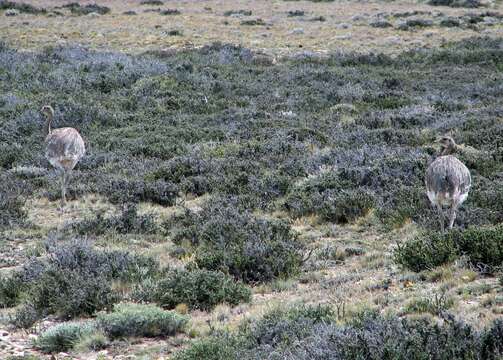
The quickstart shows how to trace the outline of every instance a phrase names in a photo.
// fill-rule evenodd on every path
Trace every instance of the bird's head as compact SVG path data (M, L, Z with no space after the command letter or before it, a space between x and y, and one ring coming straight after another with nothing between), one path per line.
M46 105L42 107L40 111L41 111L41 113L47 117L53 117L54 115L54 110L50 105Z
M452 153L455 152L457 146L453 138L449 136L443 136L438 139L439 144L440 142L441 150L441 154L443 155L447 155Z

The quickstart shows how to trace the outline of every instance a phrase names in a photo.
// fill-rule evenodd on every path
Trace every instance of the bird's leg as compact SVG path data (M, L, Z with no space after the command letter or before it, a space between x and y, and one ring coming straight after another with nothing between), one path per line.
M61 179L61 207L64 207L66 203L66 173L63 169Z
M437 205L437 210L439 215L440 227L441 232L444 233L444 216L443 211L441 205Z
M449 229L452 229L454 224L454 222L456 218L456 213L458 205L457 204L453 204L450 210L449 223Z

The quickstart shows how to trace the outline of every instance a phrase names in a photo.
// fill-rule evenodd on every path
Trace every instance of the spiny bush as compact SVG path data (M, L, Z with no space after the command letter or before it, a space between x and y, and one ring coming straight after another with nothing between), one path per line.
M157 306L136 304L119 304L114 307L113 312L105 314L99 314L97 318L97 324L112 339L124 337L147 337L170 336L182 331L188 320L188 318L175 312L163 310Z
M101 6L97 4L88 4L84 6L82 6L78 3L74 2L61 6L64 8L69 8L72 14L79 15L86 15L90 13L97 13L101 15L104 15L110 13L111 9L110 8L105 6Z
M41 333L35 341L34 344L36 348L45 353L61 352L70 350L80 341L84 338L89 336L99 331L97 330L95 322L69 322L56 325Z
M14 178L14 177L8 174L0 174L0 229L10 226L22 224L25 221L26 213L24 209L25 197L31 193L32 188L29 182L24 180Z
M469 8L477 8L483 6L482 2L478 0L429 0L428 5L439 6L460 7Z
M22 284L19 278L14 276L0 276L0 308L6 308L15 306L18 302L21 294L22 288Z
M375 200L373 195L367 192L360 190L348 191L324 194L328 198L321 206L319 213L324 220L338 223L346 223L351 222L364 215L375 206Z
M394 253L395 262L405 267L414 271L420 271L428 269L450 262L463 255L467 257L472 265L484 272L491 272L503 266L503 227L500 225L492 227L472 227L465 230L453 230L443 234L436 232L429 232L421 234L404 244L399 244Z
M162 6L164 4L163 1L159 0L142 0L140 3L140 5L147 5Z
M394 258L395 262L409 269L417 272L434 268L443 264L451 262L458 257L458 250L456 242L450 237L437 232L427 232L417 236L403 244L398 245L394 252Z
M153 215L139 215L137 212L137 205L133 203L125 204L124 203L121 215L108 218L104 218L101 214L97 214L95 218L86 220L72 224L72 229L79 234L84 235L88 234L101 235L107 232L113 232L113 231L124 234L131 233L145 234L154 233L159 230L155 221Z
M220 272L196 269L191 271L183 270L171 270L155 284L150 295L150 301L154 301L163 307L169 309L173 309L179 304L186 304L192 309L199 309L208 311L220 303L226 303L232 305L236 305L243 302L247 302L251 300L251 292L249 288L240 283L235 282L233 278ZM150 287L151 281L147 281L146 288ZM139 289L139 293L142 293L142 289Z
M288 224L283 222L256 218L240 207L235 198L210 201L201 211L195 212L187 210L184 214L173 219L167 226L173 236L175 243L180 244L188 242L194 246L194 262L201 268L227 273L242 281L250 283L270 280L279 276L287 276L297 271L302 261L302 253L303 247Z
M453 233L454 240L458 245L460 254L468 256L471 263L482 270L488 270L503 266L503 225L500 225L492 227L471 227L464 231L460 231Z
M20 294L11 297L10 306L23 297L26 310L33 309L39 317L48 314L55 314L62 318L71 318L81 315L92 315L97 311L109 307L119 299L119 295L112 290L112 280L119 280L130 282L137 281L144 276L154 276L158 271L158 263L151 258L117 250L109 251L100 251L93 249L91 245L83 241L78 240L65 244L47 244L47 257L43 260L33 260L24 265L22 269L11 275L10 281L18 283ZM27 314L33 314L32 310L20 312L19 316L23 317ZM27 321L14 319L14 323L22 323L32 325ZM30 319L37 319L30 315Z
M59 318L68 319L81 315L92 315L97 311L110 307L115 302L119 300L119 296L112 289L111 282L106 276L81 269L76 270L64 269L48 269L27 289L27 299L38 311L41 316L45 314L56 314Z
M17 10L20 12L24 13L35 14L46 13L46 9L40 8L38 8L30 4L19 2L15 2L3 0L0 0L0 10L4 10L13 9Z
M365 312L355 317L347 325L338 325L330 311L320 311L306 311L290 310L274 311L257 321L243 325L236 334L218 334L197 342L192 346L176 354L174 358L178 360L190 360L200 358L206 350L212 359L234 359L238 358L247 360L258 359L337 359L411 359L415 360L430 359L447 359L452 358L468 360L476 360L484 358L495 359L502 355L501 350L502 340L497 338L501 329L501 321L494 322L492 326L479 332L470 326L454 320L446 321L441 324L427 318L411 319L391 317L383 317L372 312Z

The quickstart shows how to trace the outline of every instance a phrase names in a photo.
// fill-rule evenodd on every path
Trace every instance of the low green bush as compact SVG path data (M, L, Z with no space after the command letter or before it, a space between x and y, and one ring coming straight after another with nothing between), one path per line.
M15 306L19 301L20 296L22 291L22 285L21 281L18 277L12 276L4 276L0 275L0 308L6 308Z
M170 271L153 286L151 280L147 280L145 286L139 289L139 293L149 292L145 290L151 287L150 292L149 300L154 301L165 308L174 309L177 305L182 303L187 305L192 309L198 309L209 311L218 304L223 303L234 305L251 300L251 293L250 289L241 283L237 282L230 276L220 272L196 269L191 271L183 270L176 270ZM145 299L145 295L139 297Z
M413 271L420 271L429 269L452 261L461 256L466 256L472 265L484 272L491 272L500 268L503 266L503 225L499 225L491 227L471 227L465 230L453 230L445 233L431 232L426 232L403 244L399 244L394 252L394 256L395 262Z
M399 244L394 252L394 261L408 269L418 272L424 270L428 270L454 260L458 257L458 247L452 236L448 235L447 236L437 232L427 232L419 235L403 244Z
M331 310L322 307L281 310L275 310L258 320L245 322L236 333L220 333L196 342L186 349L175 354L174 360L193 360L202 358L230 360L238 358L243 360L274 359L310 359L314 360L331 359L357 360L404 359L420 360L429 359L448 359L452 358L466 360L497 359L502 356L503 343L501 335L503 327L501 320L497 320L489 327L480 331L468 325L455 320L446 321L440 323L426 317L413 319L393 317L383 317L372 311L368 311L357 315L344 325L338 324Z
M492 268L503 267L503 225L499 225L492 227L471 227L464 231L455 232L453 235L454 241L458 244L460 255L466 255L474 266L484 269L487 267Z
M14 305L22 297L24 305L13 320L13 324L30 326L40 317L50 314L54 314L63 319L67 319L82 315L89 316L100 310L109 308L120 299L120 294L113 290L112 283L115 279L129 283L138 281L143 277L151 277L159 273L159 264L153 259L146 256L132 254L122 250L102 251L96 250L87 242L80 240L75 240L68 243L47 243L47 256L42 260L32 260L16 271L8 278L1 281L8 286L5 299L11 299L9 305Z
M371 209L375 206L375 200L373 195L367 192L360 190L353 191L344 191L333 194L328 194L328 199L323 202L319 211L319 213L324 220L339 223L347 223L352 222L358 218L363 216Z
M174 241L178 244L189 243L193 244L194 262L200 268L227 273L239 280L249 283L267 281L280 276L287 276L296 272L301 264L303 255L303 247L289 225L283 221L259 219L240 207L237 199L232 198L212 201L199 212L187 211L183 215L176 217L165 225L173 236Z
M45 353L61 352L70 350L82 339L98 332L95 322L69 322L56 325L41 333L35 341L34 346L41 351Z
M444 6L455 7L472 8L476 8L484 6L481 1L477 0L429 0L427 4L434 6Z
M187 317L171 311L166 311L154 305L128 304L119 304L114 306L113 312L104 314L102 313L97 316L97 324L111 339L126 337L147 337L170 336L182 331L188 320Z
M95 218L85 220L72 224L72 229L79 234L84 235L90 234L101 235L107 232L117 232L123 234L131 233L142 234L148 234L157 232L159 230L154 218L153 215L139 215L137 212L137 205L133 203L125 204L124 203L121 215L108 218L104 218L101 214L97 214Z

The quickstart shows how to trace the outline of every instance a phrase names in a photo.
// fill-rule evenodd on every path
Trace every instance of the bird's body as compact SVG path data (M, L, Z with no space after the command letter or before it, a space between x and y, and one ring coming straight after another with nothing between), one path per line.
M45 141L46 143L46 157L53 167L62 171L67 171L72 170L85 153L85 145L83 140L78 131L73 128L61 128L55 129L48 134Z
M50 164L61 172L61 177L62 204L66 203L66 188L68 176L78 162L85 155L85 145L83 140L79 133L76 129L68 127L55 129L51 130L51 122L55 111L49 106L44 106L41 111L47 116L46 127L47 134L45 139L46 149L45 155Z
M471 185L471 177L469 169L459 160L454 155L447 155L455 150L456 145L452 139L448 138L444 138L445 144L442 154L430 164L427 170L425 179L427 195L431 203L438 209L441 220L441 226L443 230L443 217L442 208L447 206L450 210L449 223L449 228L453 227L457 209L467 198Z

